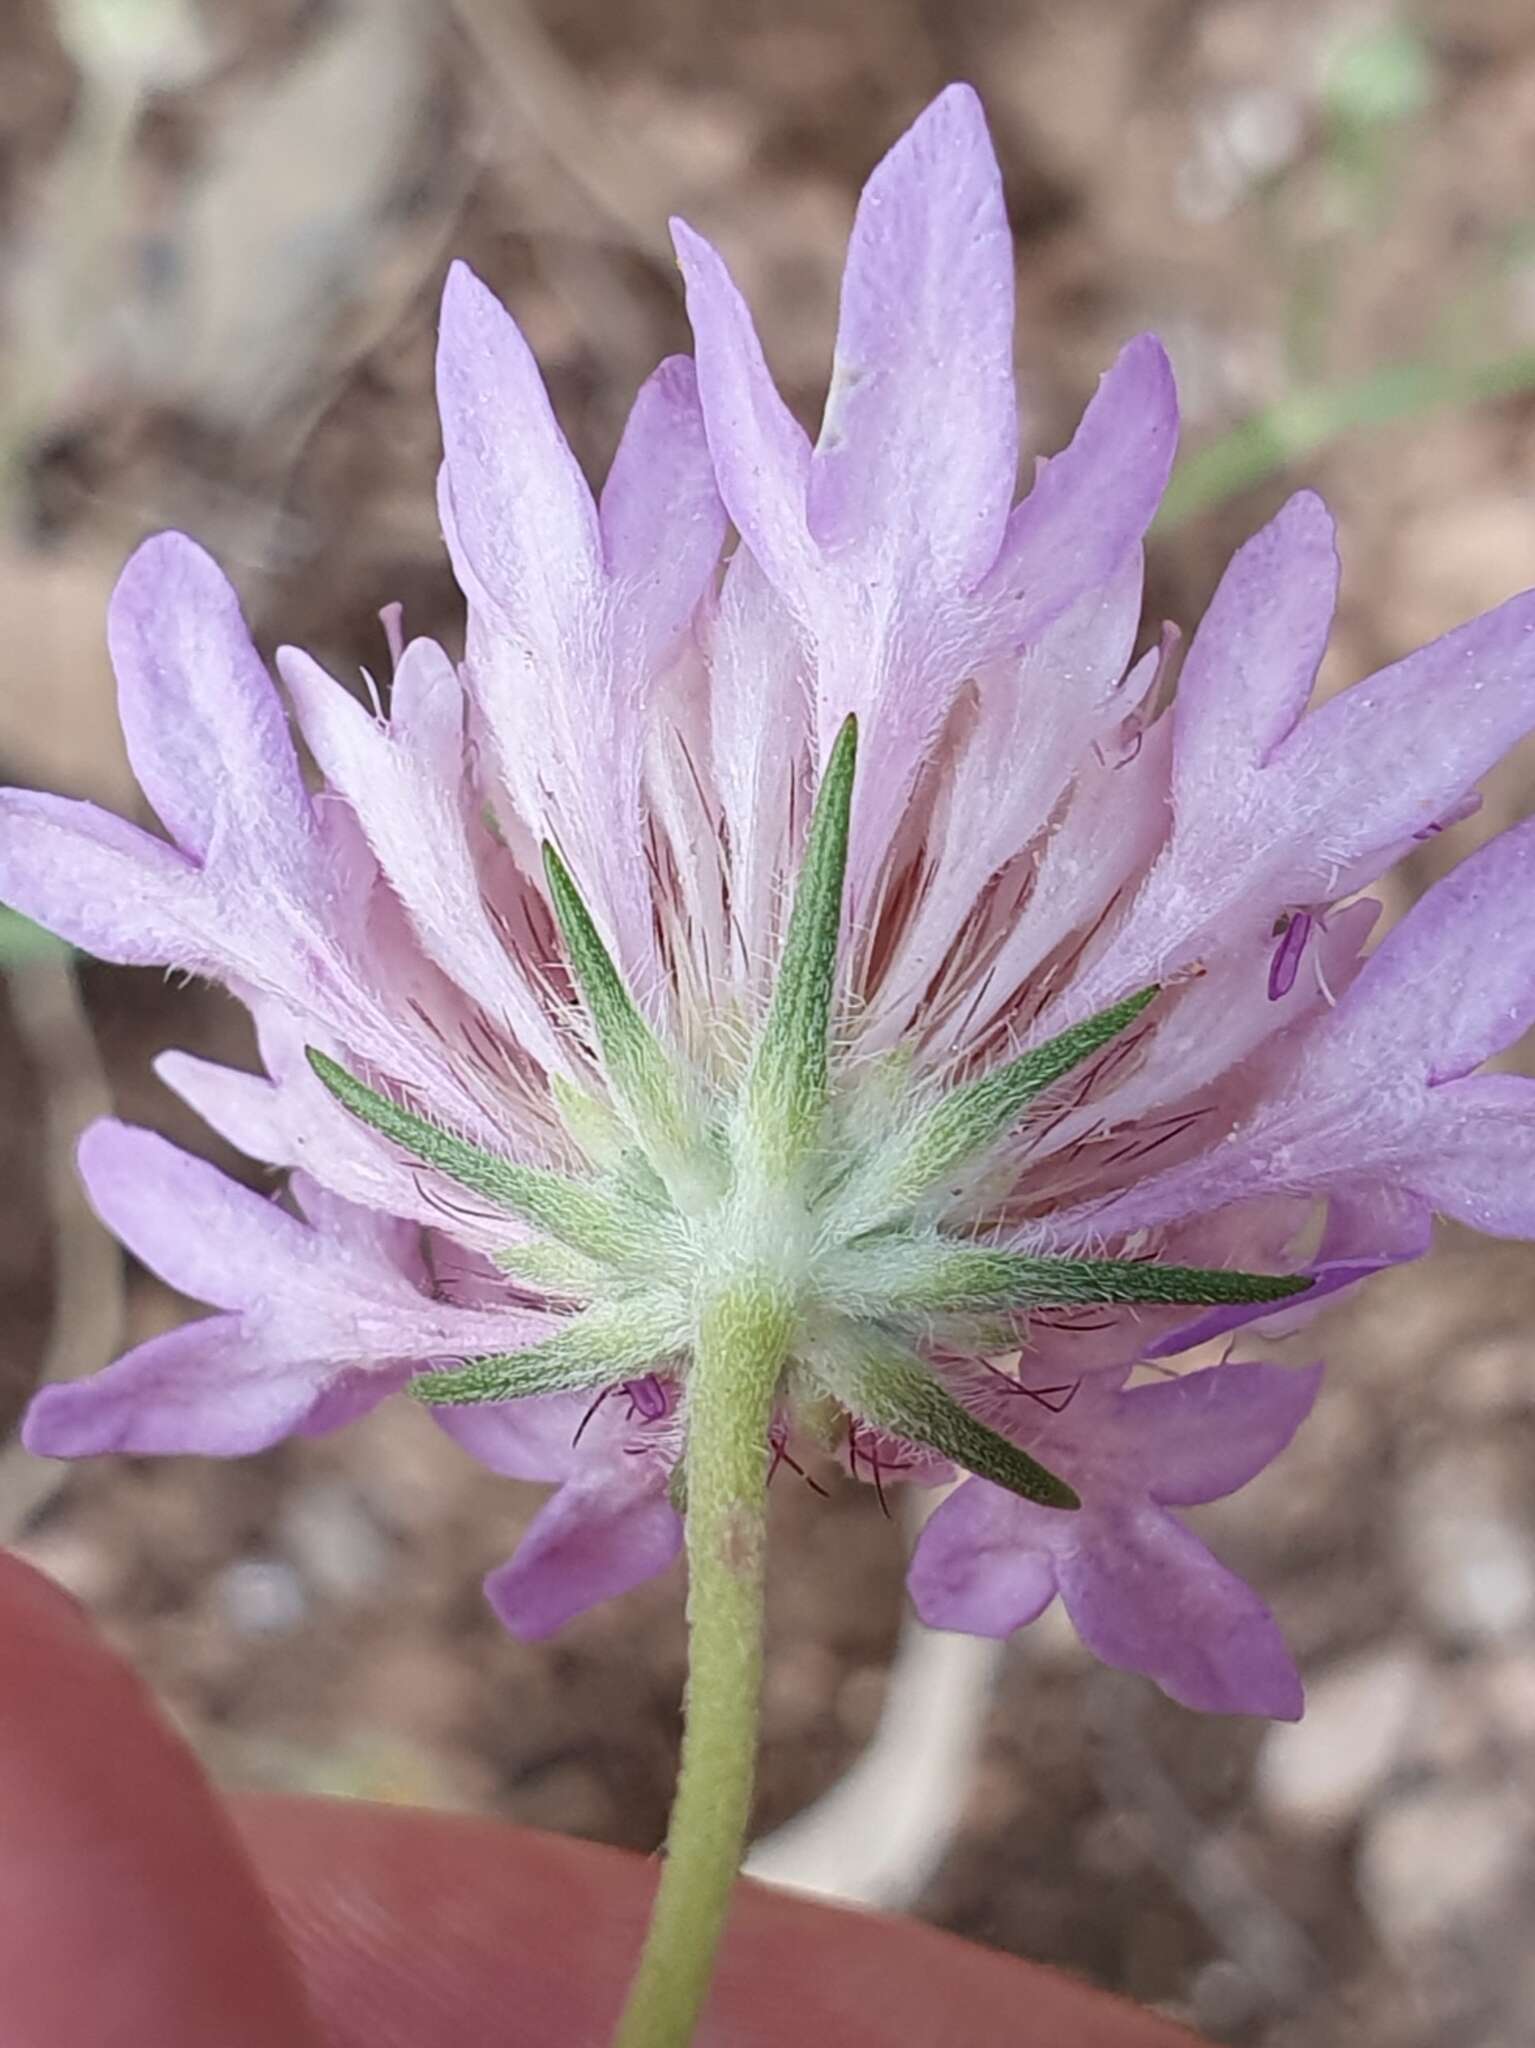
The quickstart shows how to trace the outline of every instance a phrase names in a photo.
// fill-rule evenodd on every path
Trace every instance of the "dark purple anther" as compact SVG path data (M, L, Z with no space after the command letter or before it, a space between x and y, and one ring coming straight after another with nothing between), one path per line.
M625 1391L635 1410L643 1421L652 1422L662 1419L668 1411L668 1397L663 1385L655 1375L646 1376L625 1382Z
M1132 713L1121 725L1116 737L1114 758L1110 759L1103 746L1096 739L1091 743L1093 752L1101 765L1116 770L1129 765L1138 757L1144 743L1145 727L1138 713Z
M1278 1001L1287 995L1293 987L1314 920L1309 912L1301 911L1290 917L1280 938L1270 965L1267 994L1270 1001Z
M1432 820L1424 827L1413 833L1413 839L1421 843L1437 836L1449 827L1459 823L1476 814L1481 807L1482 799L1480 792L1473 792L1455 804L1444 814Z

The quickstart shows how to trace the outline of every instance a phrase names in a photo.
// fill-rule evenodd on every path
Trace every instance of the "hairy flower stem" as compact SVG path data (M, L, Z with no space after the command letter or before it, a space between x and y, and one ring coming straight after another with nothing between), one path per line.
M770 1285L748 1278L725 1286L702 1312L688 1385L686 1448L689 1662L684 1742L662 1873L641 1961L614 2040L614 2048L686 2048L705 1998L743 1850L753 1788L761 1681L768 1433L789 1330L788 1307Z

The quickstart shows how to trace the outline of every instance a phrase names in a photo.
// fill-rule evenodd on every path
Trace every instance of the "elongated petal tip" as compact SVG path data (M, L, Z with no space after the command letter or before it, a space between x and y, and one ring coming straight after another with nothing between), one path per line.
M986 123L983 104L977 89L966 81L958 80L950 83L937 95L912 126L917 129L941 119L960 127L986 129Z
M457 330L466 325L489 318L507 318L495 295L469 264L460 257L450 263L444 282L440 314L441 328Z
M121 1391L115 1379L104 1373L90 1379L46 1387L34 1397L19 1432L22 1445L31 1455L66 1460L112 1454L196 1453L203 1455L242 1455L256 1447L238 1426L225 1436L211 1415L217 1402L209 1402L207 1411L182 1416L177 1400L157 1400L153 1389L147 1397Z
M1322 541L1335 546L1336 534L1335 521L1325 501L1317 491L1309 487L1303 487L1291 494L1274 518L1270 529L1292 540Z
M727 345L757 347L749 313L721 250L680 216L673 216L668 223L675 257L683 278L689 316L694 327L697 352L694 359L698 365L716 339Z
M1155 332L1145 331L1126 344L1100 382L1100 392L1108 388L1116 405L1135 419L1139 429L1139 452L1145 496L1151 504L1159 501L1177 449L1180 423L1180 407L1175 371L1163 341Z
M641 636L652 660L664 660L711 588L728 525L708 449L695 365L689 356L667 357L638 392L599 499L599 522L607 575L637 603Z
M86 1380L47 1387L36 1396L23 1425L22 1442L34 1455L71 1458L117 1453L144 1455L185 1454L218 1457L244 1456L271 1446L297 1429L325 1391L328 1379L322 1367L280 1359L243 1339L235 1317L215 1316L192 1321L148 1340L106 1369Z
M723 260L710 242L696 230L681 216L670 216L668 222L668 229L679 265L685 269L689 262L700 264L712 263L723 268Z
M134 548L119 574L109 604L109 613L120 605L135 606L146 596L163 599L168 585L203 584L222 593L227 579L210 554L199 542L177 529L167 529L148 536Z
M89 1183L93 1173L108 1165L117 1153L121 1140L135 1128L114 1117L104 1116L92 1120L81 1133L76 1143L76 1162L83 1178Z
M1174 1700L1197 1711L1295 1719L1303 1709L1300 1679L1270 1609L1242 1580L1222 1566L1190 1530L1154 1508L1120 1508L1107 1511L1094 1528L1092 1542L1058 1558L1060 1591L1083 1644L1105 1662L1146 1675Z
M19 1433L22 1447L34 1456L62 1459L93 1454L101 1445L95 1440L101 1433L92 1427L89 1409L82 1419L78 1397L82 1389L73 1385L46 1387L36 1395L27 1411Z
M967 88L941 95L895 143L868 180L857 206L842 285L833 375L809 484L807 519L817 545L850 567L855 563L916 589L926 581L968 590L993 566L1017 481L1017 411L1013 375L1014 253L998 167L979 102Z
M437 356L438 397L449 464L458 482L456 464L468 452L486 460L481 444L497 422L486 414L514 413L523 402L538 407L543 392L535 364L518 325L494 291L464 262L456 259L446 275L440 310Z
M1133 337L1121 347L1112 366L1100 378L1100 387L1111 378L1123 379L1139 393L1146 411L1153 414L1161 412L1168 403L1176 409L1176 377L1165 344L1154 331L1146 330Z
M891 146L865 183L865 194L878 196L884 188L912 183L927 204L940 205L944 202L943 182L963 178L966 166L978 157L992 176L996 175L995 154L982 101L975 88L963 81L952 83L929 102Z
M483 1584L487 1599L503 1626L522 1641L546 1638L583 1610L626 1592L666 1569L682 1551L683 1525L660 1487L615 1484L601 1492L572 1483L561 1489L532 1522L513 1559L490 1574Z
M186 1168L195 1176L210 1176L214 1170L205 1163L192 1160L159 1134L110 1116L95 1119L82 1133L76 1145L76 1164L91 1204L108 1228L128 1240L145 1209L158 1206L174 1210Z
M713 243L680 216L673 216L668 223L674 253L688 297L688 309L696 327L699 313L708 319L717 300L722 312L727 308L738 310L743 320L749 320L725 258Z
M751 553L781 591L803 591L814 569L805 516L811 455L808 439L773 384L749 310L720 253L684 222L671 223L674 246L683 277L688 315L694 334L698 390L709 448L722 501Z
M228 862L237 849L252 866L271 867L282 857L291 862L310 834L310 809L280 701L249 634L236 589L208 553L181 533L167 531L144 542L123 568L108 609L108 644L118 684L118 711L127 751L140 787L182 852L203 861L217 839Z
M1335 518L1325 500L1313 488L1305 487L1293 492L1268 524L1246 547L1266 552L1280 575L1286 575L1298 582L1311 581L1319 591L1329 594L1334 603L1341 566Z
M237 594L224 571L205 547L180 530L168 529L148 536L134 549L121 569L109 600L107 618L108 642L120 672L125 665L159 668L178 635L191 634L195 650L199 633L244 635Z

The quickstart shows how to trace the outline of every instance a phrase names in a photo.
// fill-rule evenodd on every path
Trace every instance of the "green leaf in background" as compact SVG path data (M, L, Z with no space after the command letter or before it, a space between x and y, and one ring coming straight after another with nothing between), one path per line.
M0 972L10 972L24 967L34 960L66 957L72 952L72 948L15 910L0 905Z
M1354 380L1294 390L1181 461L1173 476L1153 529L1162 537L1200 514L1279 473L1302 458L1313 456L1346 431L1409 419L1446 406L1464 406L1535 389L1535 349L1525 348L1500 359L1464 366L1430 362L1384 365Z
M1343 41L1333 52L1323 87L1323 104L1331 121L1354 130L1398 123L1424 110L1433 99L1435 82L1431 55L1420 33L1405 21L1382 20Z

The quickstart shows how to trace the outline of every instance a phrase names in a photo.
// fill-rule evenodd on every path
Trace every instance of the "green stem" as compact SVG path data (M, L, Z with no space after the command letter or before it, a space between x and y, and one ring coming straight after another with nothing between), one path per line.
M749 1279L726 1287L702 1313L688 1386L686 1447L689 1659L685 1734L665 1860L643 1953L614 2041L614 2048L686 2048L706 1995L746 1837L753 1787L761 1679L768 1433L788 1332L787 1309L772 1289Z

